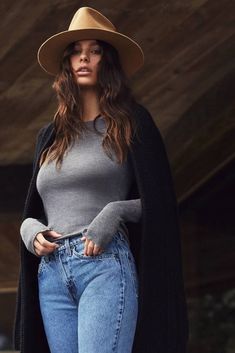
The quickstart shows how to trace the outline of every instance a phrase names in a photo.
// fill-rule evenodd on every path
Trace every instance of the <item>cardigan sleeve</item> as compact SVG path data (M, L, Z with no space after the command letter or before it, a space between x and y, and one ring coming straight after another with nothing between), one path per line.
M97 245L103 248L112 240L112 236L117 232L121 222L132 222L136 223L140 220L142 213L142 209L141 202L140 198L138 199L124 200L109 202L98 214L93 220L85 231L86 232L85 236L93 241Z

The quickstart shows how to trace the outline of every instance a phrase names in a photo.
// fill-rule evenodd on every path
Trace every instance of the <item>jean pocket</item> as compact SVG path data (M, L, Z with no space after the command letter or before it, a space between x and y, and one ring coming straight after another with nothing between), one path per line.
M76 258L84 260L96 261L100 260L111 259L115 259L116 261L116 257L117 255L112 246L109 246L112 244L108 244L108 245L100 254L94 255L85 255L84 252L85 247L84 246L84 242L76 244L72 248L72 253Z

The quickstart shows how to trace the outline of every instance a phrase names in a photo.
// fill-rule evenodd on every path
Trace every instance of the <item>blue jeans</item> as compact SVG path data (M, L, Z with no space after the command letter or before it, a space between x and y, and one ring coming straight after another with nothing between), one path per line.
M138 279L135 261L127 241L122 233L117 232L102 253L98 255L84 256L84 241L81 240L82 232L70 238L58 240L59 248L49 255L41 257L38 273L39 296L41 313L46 334L51 353L131 353L133 344L138 312Z

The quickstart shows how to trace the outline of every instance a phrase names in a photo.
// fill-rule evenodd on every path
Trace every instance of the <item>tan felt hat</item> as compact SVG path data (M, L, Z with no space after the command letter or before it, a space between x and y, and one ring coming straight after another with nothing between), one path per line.
M61 59L65 48L71 43L78 40L87 39L95 39L107 42L117 49L122 67L127 76L131 76L144 65L144 54L140 46L135 41L123 34L116 31L115 26L104 16L96 10L90 7L80 7L73 17L68 30L56 34L47 39L40 47L37 54L38 61L42 68L48 73L52 75L56 75L59 72Z

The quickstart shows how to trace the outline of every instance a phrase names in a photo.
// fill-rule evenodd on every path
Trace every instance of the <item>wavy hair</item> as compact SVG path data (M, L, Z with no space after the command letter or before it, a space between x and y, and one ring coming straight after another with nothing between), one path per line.
M102 146L106 154L112 159L112 150L117 158L117 162L121 163L126 160L128 149L132 143L134 134L137 134L137 126L133 116L133 112L137 103L133 95L127 78L120 64L118 52L113 46L106 42L97 40L102 49L102 54L101 59L98 65L97 84L97 90L100 112L104 118L107 128L102 140ZM65 49L62 60L60 71L55 78L52 87L55 90L58 102L58 107L53 119L55 131L55 138L52 145L45 149L40 157L39 166L55 159L57 168L61 167L63 157L71 142L80 137L87 128L82 119L82 108L80 92L80 87L74 80L70 63L70 56L74 51L75 41ZM104 135L95 128L96 118L93 122L93 126L98 134Z

